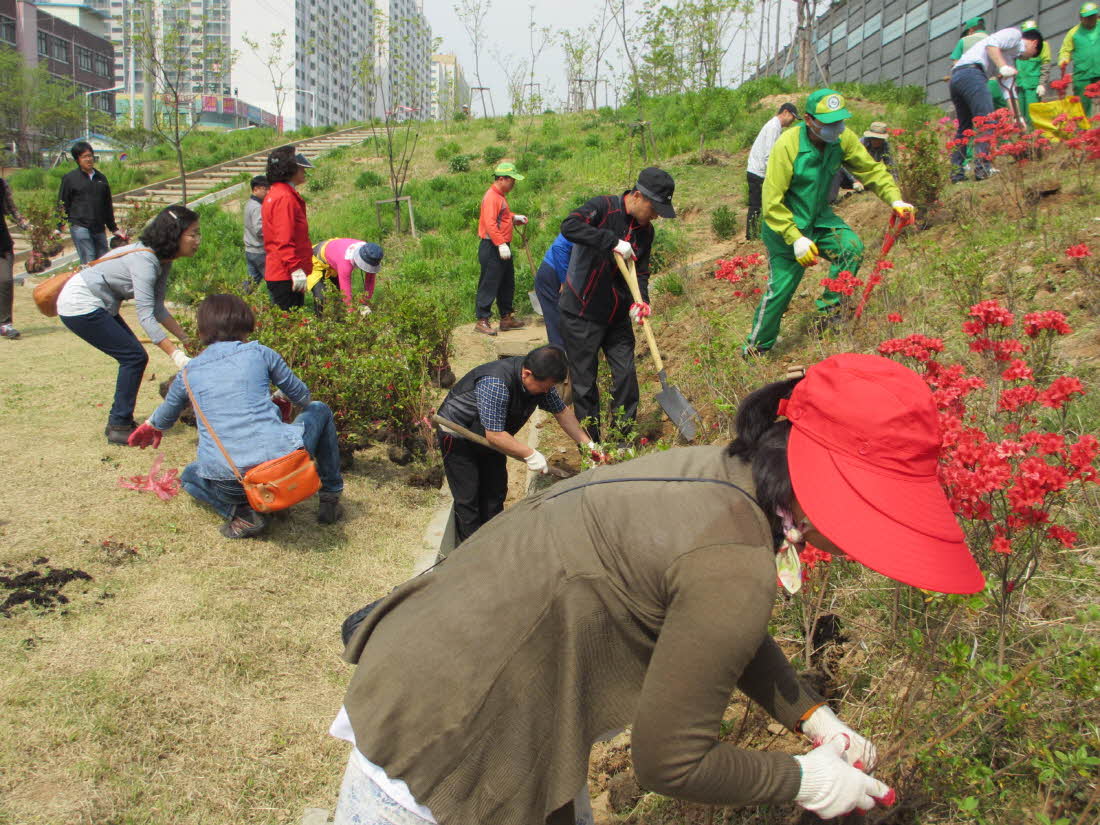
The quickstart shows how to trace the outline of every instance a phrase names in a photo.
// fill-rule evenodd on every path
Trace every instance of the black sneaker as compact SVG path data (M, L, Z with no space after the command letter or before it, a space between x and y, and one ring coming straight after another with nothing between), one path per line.
M130 436L137 428L136 422L126 425L114 425L108 424L105 428L104 433L107 439L108 443L118 445L128 445L128 440Z
M319 494L319 505L317 515L317 521L322 524L332 524L342 519L344 513L340 501L341 493L327 493L323 492Z

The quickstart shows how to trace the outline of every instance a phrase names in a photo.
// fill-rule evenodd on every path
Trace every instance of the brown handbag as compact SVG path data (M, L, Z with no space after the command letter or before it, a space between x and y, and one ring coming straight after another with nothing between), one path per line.
M58 315L57 304L60 293L69 280L77 273L106 261L123 257L134 252L143 251L151 251L145 247L133 249L115 255L105 256L91 262L86 265L82 264L70 270L55 274L36 286L33 291L33 299L39 311L47 317L54 317Z
M251 507L256 512L267 513L286 509L318 492L320 488L320 481L315 464L306 449L300 448L280 457L261 463L242 475L215 433L198 404L190 388L186 368L180 373L193 408L214 440L244 491Z

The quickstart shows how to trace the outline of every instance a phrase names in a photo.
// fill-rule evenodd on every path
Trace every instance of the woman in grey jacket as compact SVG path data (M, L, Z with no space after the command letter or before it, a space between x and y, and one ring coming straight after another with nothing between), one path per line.
M186 345L188 336L164 305L167 281L173 259L195 255L200 243L199 216L184 206L171 206L161 211L145 228L138 243L119 248L71 277L58 298L58 313L64 325L93 346L118 361L119 367L114 398L105 431L108 443L125 444L136 425L133 416L138 391L148 359L145 349L120 315L121 302L130 298L135 301L139 322L151 341L166 353L180 370L189 361L187 354L168 339L166 330Z

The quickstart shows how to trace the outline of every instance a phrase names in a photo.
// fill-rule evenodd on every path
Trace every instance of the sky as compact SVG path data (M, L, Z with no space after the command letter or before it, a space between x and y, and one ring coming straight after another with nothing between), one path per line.
M517 62L528 58L531 4L493 0L486 24L487 47L481 51L481 74L483 82L491 88L492 102L498 115L509 109L507 89L498 61L491 55L492 50L509 56ZM434 37L441 39L440 52L456 54L469 85L475 85L472 47L454 8L455 0L423 0L423 7ZM598 15L600 0L533 0L536 27L549 26L556 30L588 27ZM560 108L566 91L565 60L560 45L552 44L544 49L538 61L535 79L539 84L548 108ZM725 85L735 85L740 71L746 38L750 43L747 64L756 57L759 26L754 24L747 39L744 33L738 35L726 58L723 78ZM793 28L796 3L774 0L767 5L774 20L774 1L781 2L782 25L781 47L789 42ZM617 46L607 58L618 72L626 67L626 62ZM475 92L473 111L476 117L482 114L479 98ZM599 89L599 103L604 104L604 91ZM616 45L621 43L618 32L614 30ZM616 105L612 88L609 104ZM770 46L774 52L774 38Z

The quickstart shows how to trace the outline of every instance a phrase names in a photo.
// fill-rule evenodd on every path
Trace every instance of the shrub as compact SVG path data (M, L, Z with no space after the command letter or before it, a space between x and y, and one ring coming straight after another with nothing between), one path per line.
M335 184L337 175L335 166L330 165L326 165L317 168L310 172L306 184L307 190L311 192L320 192L328 190Z
M947 171L943 162L941 139L937 131L928 127L923 127L895 137L894 143L898 175L898 184L905 196L915 207L918 220L922 225L926 225L931 211L938 204L941 192L948 183Z
M510 126L507 124L498 124L494 130L495 138L498 142L506 143L510 141L511 135Z
M199 215L202 241L195 256L175 261L168 279L168 297L173 301L186 304L196 304L209 294L235 291L247 276L242 239L243 226L240 218L221 209L218 204L207 204L195 208Z
M494 167L503 159L507 151L504 147L497 145L490 145L485 148L483 152L483 160L487 166Z
M585 137L584 144L586 147L599 149L601 145L601 140L598 134L592 133L594 134L589 134Z
M376 172L372 170L363 170L357 177L355 183L357 189L367 189L382 185L384 181L382 177Z
M435 158L440 161L445 161L460 152L460 147L455 141L449 141L438 147L435 151Z
M456 154L449 159L449 170L454 173L466 172L470 170L470 156L463 154Z
M652 284L652 292L659 294L665 294L674 297L679 297L683 295L685 290L683 281L679 274L675 273L669 273L655 278Z
M726 205L721 205L712 213L711 222L712 229L716 237L723 240L731 238L737 230L737 222L736 217L732 210Z

